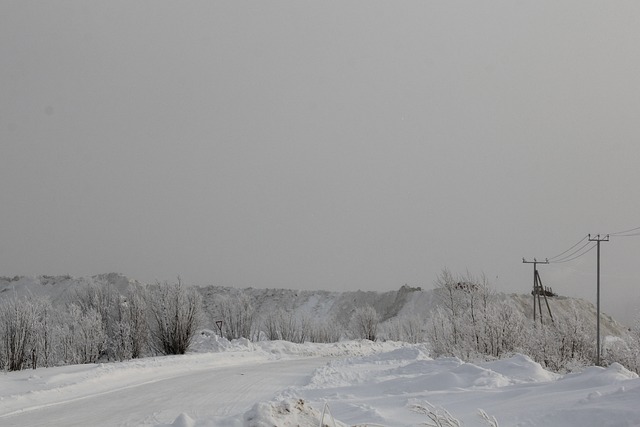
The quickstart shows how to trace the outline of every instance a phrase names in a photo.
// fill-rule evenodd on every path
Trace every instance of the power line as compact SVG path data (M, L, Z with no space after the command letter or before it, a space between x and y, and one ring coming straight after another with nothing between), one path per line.
M613 233L610 233L609 236L623 235L636 231L640 230L640 227L636 227L634 228L617 232ZM638 234L633 234L636 235L640 235L640 233L636 233Z
M581 257L589 252L594 249L597 245L598 244L593 244L590 248L576 256L568 259L566 259L559 261L554 261L553 264L560 263L564 263L572 261Z
M600 329L600 278L601 274L600 267L600 242L610 242L610 237L633 237L640 236L640 226L604 235L603 237L599 234L592 238L590 233L568 249L555 256L545 260L544 262L539 262L534 258L533 262L527 261L523 258L523 263L532 263L534 266L534 301L533 305L534 315L534 323L536 315L536 307L535 294L541 287L544 292L537 268L538 263L550 264L564 263L572 261L583 256L595 248L597 248L597 298L596 310L597 314L596 327L596 365L600 365L601 350ZM538 296L538 307L541 315L542 313L541 305ZM577 249L574 249L586 240L588 241ZM549 309L550 316L552 315Z
M586 239L589 237L586 234L582 239L568 249L557 255L553 257L548 258L548 260L553 260L557 258L558 258L571 250L577 246Z
M585 251L581 253L579 252L581 251L586 247L590 245L591 243L592 242L588 241L578 249L562 258L550 262L554 264L559 263L564 263L572 261L584 255L594 248L597 244L593 244L590 248Z
M640 232L637 233L623 234L609 235L612 237L631 237L640 236Z
M582 252L585 248L591 244L591 242L587 242L584 244L579 248L567 255L559 259L557 259L551 262L552 263L563 263L571 261L576 259L582 256L587 253L592 249L594 245L586 250L587 251Z

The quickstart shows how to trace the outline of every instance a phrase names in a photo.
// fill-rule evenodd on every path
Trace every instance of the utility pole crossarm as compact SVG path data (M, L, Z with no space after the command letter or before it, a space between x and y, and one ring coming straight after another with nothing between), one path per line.
M533 258L533 261L527 261L523 256L523 263L528 264L549 264L548 258L547 260L545 257L545 261L539 261L535 258Z

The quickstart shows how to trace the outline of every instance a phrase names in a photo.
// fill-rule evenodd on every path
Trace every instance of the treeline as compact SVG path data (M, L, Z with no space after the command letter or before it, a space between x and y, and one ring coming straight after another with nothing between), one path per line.
M152 355L183 354L188 350L198 330L207 325L228 340L243 338L251 340L284 340L299 343L308 342L331 343L345 338L429 343L433 356L455 356L464 360L497 359L517 352L529 355L547 369L560 372L595 363L595 320L575 304L563 312L554 313L554 321L534 322L519 309L492 290L486 278L454 274L444 269L436 280L435 305L430 312L392 318L383 322L374 308L368 305L354 307L348 322L341 322L333 318L312 317L308 314L296 315L293 310L277 308L258 316L249 296L241 291L233 295L207 294L206 310L198 288L183 286L179 279L176 284L131 285L123 295L108 283L91 283L76 289L66 304L54 306L47 298L36 297L10 298L0 302L0 368L7 370L107 361L119 361ZM640 372L640 328L634 327L623 337L608 340L601 350L603 364L618 362L636 372Z
M573 303L566 312L554 313L553 321L546 315L543 323L525 317L523 312L500 298L490 287L485 277L475 277L471 275L454 275L445 268L436 280L437 307L426 324L426 337L435 356L455 356L465 360L499 358L516 352L526 354L546 368L558 372L565 372L596 363L596 340L595 319ZM640 364L640 332L637 327L631 329L626 336L617 338L612 342L602 343L601 354L601 364L621 363L629 369L639 372Z
M0 302L0 366L7 370L87 363L93 363L99 360L123 360L158 354L182 354L186 352L202 320L202 307L200 294L193 288L185 287L179 281L175 284L157 284L153 286L132 286L124 296L108 284L90 284L75 291L69 302L61 306L54 306L48 298L38 297L9 298Z
M341 325L335 320L297 316L283 309L277 309L258 317L249 297L241 293L235 296L214 295L205 310L202 303L202 297L197 288L184 286L179 279L176 284L133 285L122 295L111 283L89 283L75 289L67 303L54 305L49 298L30 296L4 299L0 304L0 368L13 371L30 368L125 360L154 355L184 354L189 348L197 331L203 327L215 325L219 320L221 336L229 340L244 338L251 340L285 340L298 343L309 342L336 342L344 338L356 338L377 339L379 319L374 309L368 306L355 309L350 325Z
M511 300L498 295L483 276L477 277L470 274L456 275L445 269L436 279L433 304L430 311L419 314L403 315L382 322L379 313L370 305L354 307L349 321L341 323L333 319L313 318L303 314L296 315L293 310L277 308L258 317L250 297L241 291L232 296L214 296L216 302L209 309L210 318L221 320L223 325L222 335L228 339L245 338L251 340L285 340L293 342L336 342L343 338L403 341L412 343L427 342L430 346L432 357L454 356L464 360L497 359L519 353L527 354L547 369L558 372L568 372L583 366L596 364L595 322L591 314L578 304L568 303L568 309L555 312L553 322L544 312L544 323L526 317L522 309ZM619 362L636 372L640 367L640 334L632 330L628 335L607 344L602 350L602 364Z
M351 322L347 325L343 325L333 318L324 318L312 317L308 314L297 315L292 311L288 311L283 308L277 308L258 316L250 297L243 293L239 293L235 295L217 295L212 297L213 301L207 310L207 314L212 323L220 320L222 327L222 336L229 340L244 338L254 341L265 340L284 340L296 343L312 342L319 343L327 343L336 342L344 338L366 338L375 340L379 319L374 310L368 306L355 309Z

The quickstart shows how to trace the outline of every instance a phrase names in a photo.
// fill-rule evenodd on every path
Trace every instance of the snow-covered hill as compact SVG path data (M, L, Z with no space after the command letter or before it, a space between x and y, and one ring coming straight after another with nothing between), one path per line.
M129 279L123 275L116 273L109 273L107 274L101 274L89 277L73 277L68 275L58 276L50 276L46 275L36 276L26 276L0 277L0 299L14 296L19 297L30 295L35 296L41 296L50 298L53 303L64 303L73 298L75 292L89 285L108 285L124 294L128 288L133 285L140 284L138 281Z
M205 303L212 301L216 295L236 295L242 293L250 298L259 315L270 312L280 307L300 315L311 314L315 317L332 317L340 324L346 325L356 307L361 307L367 304L375 308L384 323L396 319L418 315L424 319L428 319L436 304L436 296L432 289L427 290L402 286L399 290L383 292L363 291L330 292L324 291L299 291L283 289L257 289L253 288L239 289L209 286L200 288L205 297ZM596 310L593 304L583 299L560 296L548 298L551 311L554 316L563 315L575 309L587 318L596 319ZM514 294L498 294L499 298L518 308L528 318L533 318L533 299L532 295ZM602 334L620 336L625 331L626 327L604 312L601 318ZM546 308L543 303L543 317L547 316Z

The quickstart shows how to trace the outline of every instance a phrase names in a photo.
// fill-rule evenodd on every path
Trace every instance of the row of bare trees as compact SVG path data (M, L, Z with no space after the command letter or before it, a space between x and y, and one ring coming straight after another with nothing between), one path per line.
M245 338L251 340L285 340L293 342L336 342L343 338L356 338L373 340L386 339L415 343L428 342L434 356L455 356L465 360L501 358L517 352L527 354L547 368L556 371L569 371L595 362L595 328L589 314L578 305L569 303L569 309L556 313L554 322L535 323L509 298L505 298L494 291L485 276L474 276L468 272L460 275L444 269L436 279L435 306L427 313L403 315L381 322L381 317L374 307L368 305L354 307L349 323L340 323L332 319L317 319L295 313L295 310L279 307L258 317L249 296L241 292L228 296L214 296L215 303L209 311L211 318L223 320L223 336L229 339ZM608 343L602 352L604 363L620 362L634 371L640 371L640 322L628 335Z
M182 354L187 351L198 328L203 326L202 296L195 288L185 287L179 280L174 284L157 284L150 286L131 286L124 295L109 283L90 283L75 290L68 303L54 307L49 299L32 297L10 298L0 301L0 367L9 370L18 370L30 367L85 363L93 363L99 360L124 360L158 354ZM348 325L343 325L331 318L312 318L308 316L296 316L293 312L278 308L258 318L254 307L247 295L239 293L231 296L217 295L208 311L210 318L222 321L222 334L228 340L243 338L251 340L285 340L293 342L336 342L345 337L378 340L379 317L373 306L356 307Z
M497 358L516 352L527 354L542 365L555 371L563 371L594 362L595 348L595 332L592 327L593 321L574 305L565 313L557 313L553 322L534 323L531 319L527 319L522 311L500 297L492 290L484 276L478 278L468 273L464 275L454 275L445 268L437 278L436 289L437 307L430 317L427 327L427 336L435 355L455 356L467 360L477 358Z
M242 293L234 295L220 295L215 297L213 305L209 310L210 318L222 321L222 336L229 340L244 338L251 340L284 340L297 343L310 342L337 342L345 335L342 327L333 319L314 319L306 315L297 316L294 312L279 308L268 312L260 317L256 316L256 310L249 297Z
M339 324L333 320L329 319L313 319L308 315L297 316L292 312L279 308L266 314L263 319L261 333L264 338L268 340L283 340L297 343L312 342L326 343L339 341L343 335L343 331Z
M564 313L557 313L554 323L535 324L520 310L494 292L484 276L455 275L445 269L437 278L435 292L437 303L427 319L416 315L400 317L386 322L382 329L379 313L371 306L354 307L349 324L339 324L336 320L297 315L281 306L258 317L250 298L244 293L227 296L216 295L208 309L209 318L222 321L222 334L226 339L273 340L277 339L295 342L336 342L343 338L388 339L412 342L429 342L434 356L456 356L466 360L477 358L498 358L516 352L527 354L544 366L557 371L570 370L576 366L593 363L595 335L592 319L585 319L585 313L575 306ZM6 298L0 302L0 367L9 370L18 370L30 367L95 362L99 360L123 360L158 354L182 354L187 351L199 327L203 326L202 297L195 288L186 287L179 281L174 284L157 284L150 286L133 286L123 295L108 283L88 285L78 289L62 310L43 297ZM640 325L603 351L605 363L618 361L637 372L640 368Z
M95 362L99 360L125 360L151 354L183 354L189 347L197 329L201 323L201 296L195 289L186 287L179 282L175 284L158 284L149 287L133 286L124 296L107 283L101 284L93 283L78 289L66 305L54 307L49 299L35 297L7 298L0 302L0 367L9 370L18 370L31 367Z

